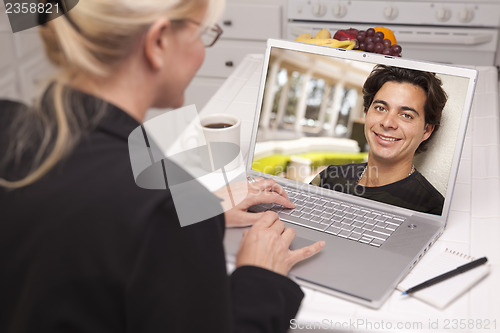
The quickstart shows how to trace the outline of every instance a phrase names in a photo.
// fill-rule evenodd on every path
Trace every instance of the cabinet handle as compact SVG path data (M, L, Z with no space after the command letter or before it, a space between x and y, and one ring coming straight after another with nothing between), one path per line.
M226 67L233 67L234 65L233 61L226 61L225 64Z
M223 23L224 26L232 26L232 21L230 20L224 20Z

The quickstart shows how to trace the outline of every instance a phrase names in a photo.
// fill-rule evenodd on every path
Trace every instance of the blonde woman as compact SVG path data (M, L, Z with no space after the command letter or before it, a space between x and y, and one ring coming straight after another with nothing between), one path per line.
M222 30L214 23L223 9L223 0L84 0L68 14L51 21L40 29L49 59L61 70L42 97L38 107L28 108L14 102L0 101L0 245L0 332L173 332L286 331L290 319L295 315L303 295L299 287L285 276L294 264L317 253L324 244L320 242L294 252L288 248L294 236L293 230L287 229L274 213L251 214L245 210L251 205L263 202L277 202L289 207L293 205L275 182L261 180L254 184L251 192L262 191L262 196L250 196L235 209L226 213L226 223L233 225L255 223L245 235L237 259L237 268L228 280L222 244L225 220L223 215L184 228L180 227L169 191L144 190L135 185L130 164L127 142L128 135L141 123L149 107L181 107L185 89L203 62L205 49L216 41Z

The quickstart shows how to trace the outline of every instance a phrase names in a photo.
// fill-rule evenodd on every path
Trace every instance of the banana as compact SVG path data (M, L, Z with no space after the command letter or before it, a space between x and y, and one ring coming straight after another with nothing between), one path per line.
M352 50L357 46L357 40L349 40L341 41L331 38L330 32L326 29L321 29L314 38L310 33L304 33L300 35L296 38L296 41L311 44L328 46L332 47L341 48Z
M331 38L310 38L306 39L302 38L300 41L298 37L296 40L301 42L318 45L328 46L332 47L341 48L352 50L356 45L356 41L354 40L349 40L341 41Z
M358 46L358 44L357 40L349 40L350 44L347 48L346 46L346 49L351 50L352 50Z
M304 33L300 35L296 38L296 41L303 42L303 41L308 39L312 39L314 37L310 34L308 33Z
M331 34L330 33L327 29L323 28L318 32L314 38L319 39L328 39L332 38Z

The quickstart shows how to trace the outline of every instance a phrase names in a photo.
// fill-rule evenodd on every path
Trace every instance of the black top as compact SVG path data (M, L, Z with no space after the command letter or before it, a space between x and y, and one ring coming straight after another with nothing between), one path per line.
M378 187L367 187L356 184L367 164L362 162L361 164L331 165L320 173L319 178L319 186L369 199L402 207L417 211L439 215L441 215L444 202L444 197L427 181L423 175L416 170L409 176L399 181L386 185Z
M180 226L169 190L144 190L135 185L131 168L127 142L128 135L140 124L126 113L109 104L105 116L96 128L87 134L68 157L61 162L44 178L29 186L15 190L0 189L0 333L43 332L231 332L285 332L303 297L301 289L288 278L264 269L248 266L236 269L231 278L227 276L224 252L222 243L225 225L223 215L185 227ZM6 151L6 127L10 125L12 112L24 112L19 105L0 100L0 152ZM17 179L26 165L9 165L0 175L9 179ZM96 98L82 94L86 105L91 105Z

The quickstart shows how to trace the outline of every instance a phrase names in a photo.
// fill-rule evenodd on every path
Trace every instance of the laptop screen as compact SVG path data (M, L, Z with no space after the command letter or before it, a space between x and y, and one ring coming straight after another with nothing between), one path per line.
M254 125L255 144L250 168L255 172L386 203L419 212L442 215L446 200L451 197L470 107L475 71L452 67L352 51L346 51L290 42L270 41L265 59L261 89L258 126Z

